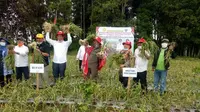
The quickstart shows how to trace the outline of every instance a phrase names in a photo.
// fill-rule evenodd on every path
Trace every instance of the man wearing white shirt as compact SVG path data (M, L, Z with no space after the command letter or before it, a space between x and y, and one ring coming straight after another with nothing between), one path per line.
M143 91L144 92L142 93L147 92L147 78L146 80L148 61L150 57L150 53L149 51L145 51L144 57L143 58L141 54L142 44L146 42L146 40L142 38L137 42L138 47L135 51L135 66L137 69L137 78L133 78L134 81L137 85L140 80L141 87Z
M17 80L20 80L21 82L22 78L22 74L24 74L25 81L26 80L30 79L29 78L29 74L28 63L28 55L29 51L28 47L24 45L23 39L19 38L17 40L17 44L19 45L15 46L14 50L15 56L15 60L16 74L17 74L16 76Z
M46 41L50 43L53 47L54 49L53 64L53 72L55 83L58 78L60 78L62 80L65 76L65 71L66 67L67 57L68 48L72 42L72 38L69 32L67 35L68 39L68 41L64 41L64 32L60 31L57 34L57 41L55 40L50 39L49 34L49 32L46 33Z

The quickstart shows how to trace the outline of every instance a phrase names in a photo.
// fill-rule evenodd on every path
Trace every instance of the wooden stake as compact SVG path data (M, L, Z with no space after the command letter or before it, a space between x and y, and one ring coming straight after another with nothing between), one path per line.
M37 73L36 76L37 77L36 84L37 82L36 87L36 91L39 91L39 73Z
M129 77L128 76L128 81L127 92L129 96L131 85L131 79L133 78Z

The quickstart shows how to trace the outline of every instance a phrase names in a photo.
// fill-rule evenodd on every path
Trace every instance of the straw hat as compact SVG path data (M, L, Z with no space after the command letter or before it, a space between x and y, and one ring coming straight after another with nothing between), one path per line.
M87 39L80 39L79 42L80 45L83 45L88 42Z

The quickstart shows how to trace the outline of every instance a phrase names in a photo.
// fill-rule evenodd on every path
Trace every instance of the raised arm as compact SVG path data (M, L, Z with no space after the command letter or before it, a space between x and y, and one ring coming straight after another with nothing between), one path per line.
M70 46L72 42L72 38L70 34L70 33L67 34L68 40L66 41L66 45L69 47Z
M50 39L50 33L48 31L46 34L46 40L49 44L54 45L54 43L57 41Z

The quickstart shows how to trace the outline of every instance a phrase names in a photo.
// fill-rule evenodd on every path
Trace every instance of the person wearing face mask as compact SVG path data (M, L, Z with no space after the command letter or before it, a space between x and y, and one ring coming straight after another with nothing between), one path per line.
M119 52L122 54L124 54L124 52L130 51L132 47L131 42L129 41L124 42L122 43L123 47L123 49Z
M93 42L93 48L88 58L88 77L90 77L92 79L97 80L98 78L98 72L99 60L99 56L98 58L97 53L101 51L102 39L99 37L95 37L94 41Z
M0 86L3 87L5 86L5 82L4 78L6 75L6 84L9 84L7 83L12 82L11 75L13 74L13 70L10 70L6 68L6 64L8 64L4 62L6 61L4 60L7 55L8 51L7 46L9 43L6 39L2 38L0 38Z
M40 52L43 57L44 61L44 73L39 75L40 76L39 81L39 85L40 83L39 87L43 88L43 86L48 85L49 85L49 76L47 75L49 75L48 71L49 73L49 68L48 64L49 65L50 49L50 45L45 41L44 40L44 35L42 34L37 34L36 37L37 46L37 50Z
M130 41L127 41L122 43L124 47L124 49L119 52L122 54L123 54L123 59L124 57L123 62L124 63L120 64L120 68L118 74L119 72L119 80L122 84L124 88L126 88L128 84L128 77L123 77L123 68L126 67L130 67L131 66L130 59L130 53L133 53L130 51L132 47L132 45Z
M46 41L52 45L54 50L53 63L53 67L52 65L53 70L54 80L56 83L56 80L60 78L62 80L64 79L65 75L66 66L67 62L67 57L66 55L68 51L68 49L72 42L72 38L69 32L69 29L67 32L67 41L64 41L64 39L65 35L63 31L58 31L57 34L57 41L55 40L50 39L50 35L48 31L46 34Z
M137 69L137 78L133 78L133 80L136 84L137 86L139 81L140 81L141 87L143 91L142 92L142 93L146 93L147 91L147 73L148 61L150 58L150 51L145 51L144 57L141 57L141 54L142 44L146 42L147 41L143 38L140 38L137 43L137 47L138 46L134 53L135 57L135 66Z
M29 78L29 74L28 61L28 55L29 51L28 47L24 45L24 42L22 38L18 38L17 41L17 43L18 45L14 47L15 59L16 75L16 79L22 81L22 74L24 74L25 81L26 80L30 79Z
M170 65L168 60L166 56L168 51L169 50L173 51L173 47L168 47L169 41L168 39L163 39L161 45L161 49L158 50L154 55L154 57L152 67L152 71L154 71L154 90L157 91L158 89L159 81L160 83L160 93L162 96L166 90L166 80L167 72L169 68ZM171 57L174 58L176 57L174 56L173 55L174 53L173 52Z

